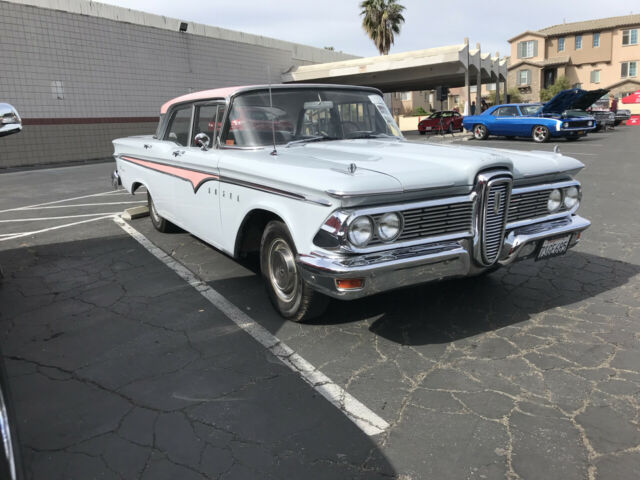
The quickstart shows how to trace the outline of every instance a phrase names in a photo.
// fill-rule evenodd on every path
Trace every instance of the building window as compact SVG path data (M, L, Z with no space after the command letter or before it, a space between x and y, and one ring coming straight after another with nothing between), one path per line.
M575 38L575 49L577 50L582 48L582 35L576 35Z
M558 45L557 50L558 52L563 51L564 51L565 47L565 39L564 37L560 37L559 39L558 37Z
M590 76L590 82L593 83L600 83L600 70L592 70Z
M407 101L411 100L411 93L413 93L409 91L407 92L401 92L401 100L403 101Z
M595 49L595 47L599 47L600 43L600 33L596 32L597 33L593 33L593 40L592 45Z
M525 86L530 85L531 81L531 71L527 69L528 70L520 70L518 73L518 82L517 82L519 86Z
M628 62L622 62L621 65L621 78L634 77L638 76L637 75L637 62L635 61L632 61Z
M628 30L623 30L622 33L622 45L636 45L638 42L638 29L630 29Z
M537 56L537 46L538 42L534 40L524 41L518 43L518 58L529 58Z
M496 89L496 83L488 83L486 87L487 91L495 91Z

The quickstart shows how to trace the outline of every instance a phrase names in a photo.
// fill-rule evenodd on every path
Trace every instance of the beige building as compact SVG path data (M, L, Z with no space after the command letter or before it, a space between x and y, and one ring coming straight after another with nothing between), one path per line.
M509 40L511 52L508 70L508 85L517 87L525 101L539 101L540 90L551 85L561 76L567 76L572 86L589 90L600 88L609 89L617 98L640 89L640 78L638 71L640 64L640 14L555 25L536 31L526 31Z

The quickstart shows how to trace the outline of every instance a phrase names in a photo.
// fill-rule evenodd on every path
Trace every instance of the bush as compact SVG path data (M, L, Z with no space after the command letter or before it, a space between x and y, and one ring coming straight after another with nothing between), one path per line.
M509 103L522 103L522 98L518 89L514 87L510 88L512 89L508 89L508 94L510 98ZM492 105L496 105L496 93L497 92L493 91L489 93L488 99L488 103ZM501 96L501 103L507 103L507 100Z
M548 101L561 91L569 89L571 86L569 79L564 76L560 76L555 82L555 83L547 88L540 91L540 100L544 102Z
M428 115L428 113L424 108L420 106L421 107L416 107L413 111L413 115L415 116L419 116Z

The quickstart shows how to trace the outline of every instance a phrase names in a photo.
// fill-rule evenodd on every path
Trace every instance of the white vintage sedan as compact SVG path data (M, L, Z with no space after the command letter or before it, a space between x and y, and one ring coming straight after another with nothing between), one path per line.
M352 299L411 285L453 277L477 275L523 259L540 260L563 254L576 243L590 222L576 214L581 198L580 184L572 177L585 166L577 160L554 152L526 152L406 142L377 90L363 87L312 84L239 87L195 92L164 103L156 135L124 138L113 141L117 168L112 179L133 194L141 185L147 188L151 222L162 233L178 226L235 258L259 251L261 270L271 302L284 318L299 321L321 314L329 298Z

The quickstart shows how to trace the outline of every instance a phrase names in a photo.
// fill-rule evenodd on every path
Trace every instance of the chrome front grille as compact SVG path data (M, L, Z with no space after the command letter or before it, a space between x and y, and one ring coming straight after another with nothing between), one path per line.
M482 259L485 264L493 264L497 259L503 243L504 232L511 189L511 178L499 178L488 182L484 206L482 212L482 242L481 246L482 254Z
M508 218L507 223L511 223L543 217L549 215L547 208L547 200L552 189L548 189L522 193L518 193L514 191L511 197L508 213ZM564 204L558 212L566 211Z
M406 241L417 240L429 237L437 237L445 235L458 234L471 234L472 230L473 204L472 200L463 202L440 205L429 206L405 210L401 212L404 219L404 227L402 233L396 241ZM368 245L377 245L383 243L378 239L376 235ZM373 215L375 221L382 215Z

